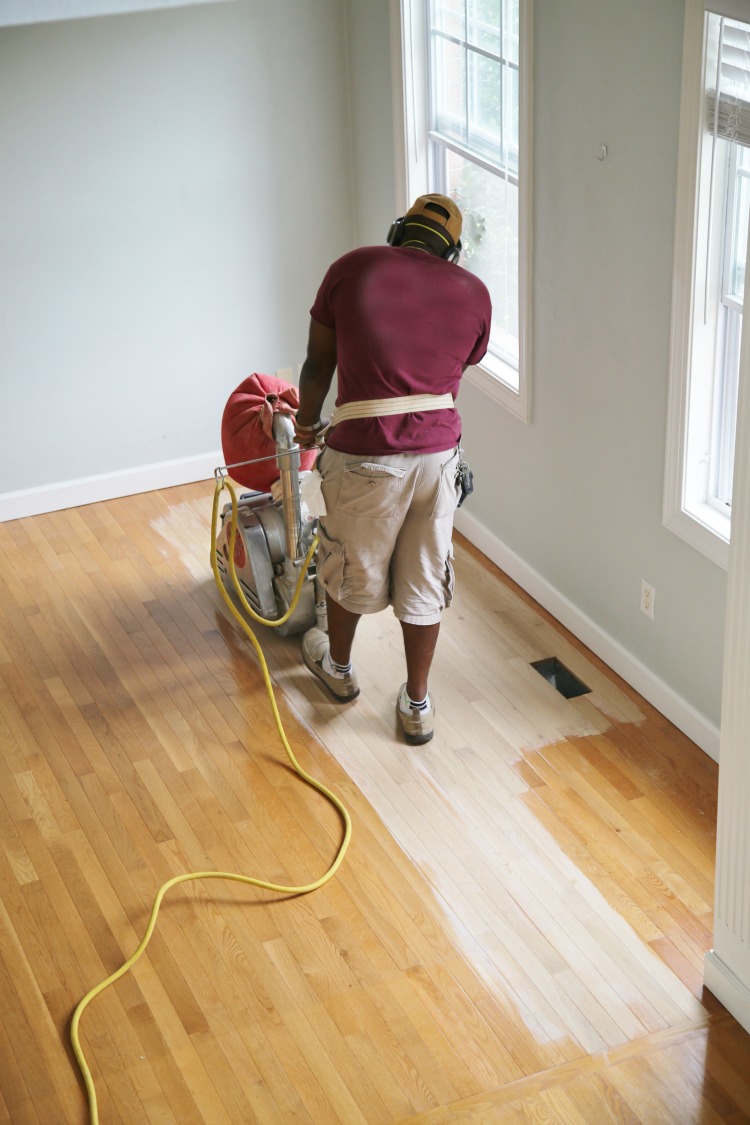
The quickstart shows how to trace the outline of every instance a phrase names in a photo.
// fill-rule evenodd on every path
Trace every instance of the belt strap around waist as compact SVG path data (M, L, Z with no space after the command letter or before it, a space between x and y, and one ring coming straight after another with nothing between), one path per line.
M328 428L331 428L340 422L360 418L377 417L454 408L455 404L451 393L441 395L421 394L381 399L361 400L344 404L334 409Z

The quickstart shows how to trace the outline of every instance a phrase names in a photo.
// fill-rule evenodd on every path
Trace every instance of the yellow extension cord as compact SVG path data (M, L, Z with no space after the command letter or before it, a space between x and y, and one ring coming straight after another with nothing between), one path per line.
M257 654L279 735L289 760L299 776L332 803L340 814L344 827L344 835L337 854L329 869L318 880L302 886L284 886L254 877L231 873L214 871L192 872L173 877L160 887L155 899L144 936L133 954L119 969L89 991L78 1004L72 1016L70 1035L73 1050L87 1090L91 1125L98 1125L99 1119L95 1085L79 1041L79 1024L84 1010L95 997L129 971L145 951L155 928L161 901L171 888L188 881L210 879L231 880L286 895L301 895L316 890L332 878L342 863L350 841L352 828L348 810L334 793L302 769L295 756L284 732L266 662L257 638L232 601L222 582L217 563L215 547L217 533L219 498L224 487L228 488L231 499L231 520L228 550L230 575L244 610L256 621L267 626L278 627L287 621L296 608L306 573L317 545L317 536L313 541L303 565L291 604L287 612L279 620L268 621L259 616L248 603L238 581L234 560L234 547L237 525L237 499L235 490L229 480L217 477L212 512L212 570L221 595L232 614L249 638Z

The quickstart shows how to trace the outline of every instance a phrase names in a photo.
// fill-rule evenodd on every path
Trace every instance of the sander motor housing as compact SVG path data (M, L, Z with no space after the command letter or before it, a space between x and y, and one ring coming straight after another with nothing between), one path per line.
M240 494L237 503L237 523L234 546L234 566L242 591L255 613L271 622L285 615L291 604L303 564L314 538L315 521L300 498L300 451L295 441L293 425L288 415L279 413L274 416L273 430L277 448L276 458L280 476L270 494L256 491ZM282 636L302 632L316 625L326 630L325 594L318 589L314 557L304 581L294 614L277 630ZM217 566L225 587L231 595L236 595L229 566L229 549L232 507L230 502L221 512L221 528L215 544Z

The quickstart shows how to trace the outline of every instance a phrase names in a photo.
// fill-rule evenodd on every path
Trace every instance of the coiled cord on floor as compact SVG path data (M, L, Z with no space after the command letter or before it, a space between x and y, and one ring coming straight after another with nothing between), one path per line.
M343 823L344 833L336 857L326 872L313 882L300 886L289 886L273 883L258 877L218 871L206 871L186 873L171 878L159 888L153 904L145 933L134 953L113 973L90 990L79 1002L72 1016L70 1034L72 1048L86 1087L91 1125L98 1125L99 1119L95 1084L80 1043L79 1032L80 1021L84 1011L94 998L130 970L144 953L153 934L162 900L172 888L189 881L215 879L235 881L284 895L303 895L318 889L333 877L342 863L350 842L352 828L350 815L341 800L329 789L305 771L298 762L284 731L266 661L258 640L246 620L238 610L223 584L216 559L215 545L217 536L219 500L222 490L227 487L231 500L231 519L228 547L228 562L232 582L245 612L256 621L269 627L279 627L287 621L297 606L306 574L317 545L317 536L313 541L303 564L289 609L280 619L269 621L259 616L248 603L239 583L234 562L234 546L237 530L237 498L235 489L225 477L217 477L214 495L211 526L212 545L211 556L212 569L216 583L225 603L250 640L257 655L279 735L290 763L302 780L322 794L337 810Z

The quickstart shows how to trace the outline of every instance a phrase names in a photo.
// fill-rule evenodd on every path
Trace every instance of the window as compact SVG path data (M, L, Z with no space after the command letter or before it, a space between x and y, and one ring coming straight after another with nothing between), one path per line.
M678 189L669 420L664 516L666 525L723 566L727 566L730 531L739 363L750 202L750 0L710 0L689 0L686 15Z
M523 418L529 415L529 372L530 186L528 170L530 147L530 76L531 0L402 0L402 46L405 105L405 199L427 191L439 191L454 198L464 214L462 266L477 274L486 283L493 303L493 323L489 351L479 368L466 373L468 378Z
M713 454L710 458L711 472L709 478L708 502L731 515L740 351L750 200L750 150L746 147L724 141L721 156L728 166L727 173L728 183L724 213L720 218L724 261L719 299L719 339L715 374Z

